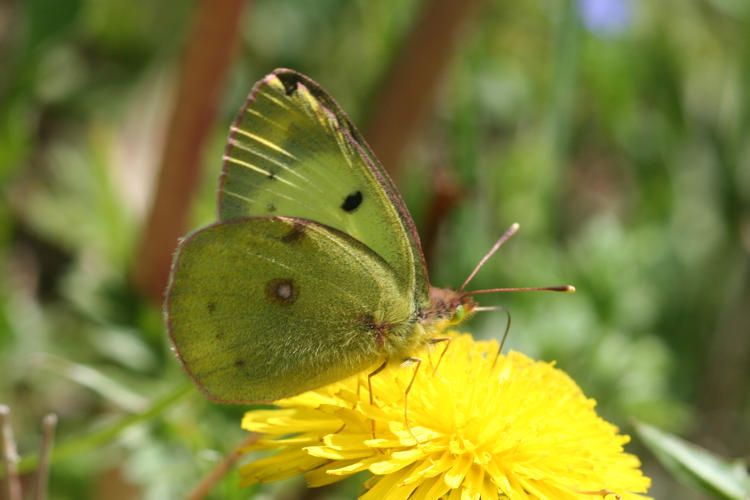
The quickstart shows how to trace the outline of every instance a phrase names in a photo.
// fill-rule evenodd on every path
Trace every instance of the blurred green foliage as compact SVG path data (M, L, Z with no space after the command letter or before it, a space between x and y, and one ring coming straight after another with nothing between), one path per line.
M465 198L443 223L430 267L435 286L458 286L507 225L517 220L523 228L478 275L471 288L574 283L577 295L512 294L482 299L482 305L504 304L513 314L509 346L540 359L553 360L599 402L599 412L628 431L633 417L687 437L719 454L736 458L750 450L750 127L750 4L742 0L600 1L615 10L591 10L596 2L486 1L465 31L422 130L409 153L400 186L419 226L430 198L430 179L440 170L465 191ZM186 379L169 349L159 309L131 289L127 277L155 175L166 118L173 103L175 74L193 8L192 3L73 0L27 0L0 5L0 59L0 190L0 402L10 405L21 452L36 450L42 415L52 410L60 416L58 443L74 440L170 398ZM216 181L228 125L253 83L275 67L291 67L309 75L331 92L356 123L364 125L378 88L421 6L418 1L256 0L246 8L241 46L222 99L222 107L205 160L205 182L193 216L195 227L212 220ZM152 418L53 465L50 498L180 497L245 435L238 425L245 407L213 405L194 390ZM630 450L642 456L656 497L701 498L677 487L636 442ZM505 315L486 312L463 327L478 336L497 336L505 329ZM239 491L232 472L210 498L249 498L254 490ZM303 487L298 480L259 489L275 496ZM359 487L355 481L329 493L330 498L349 498Z

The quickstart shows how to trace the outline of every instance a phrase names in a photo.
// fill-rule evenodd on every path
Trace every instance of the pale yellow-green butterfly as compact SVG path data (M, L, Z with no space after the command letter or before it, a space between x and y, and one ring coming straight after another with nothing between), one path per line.
M231 127L220 183L218 222L190 234L180 244L174 259L166 303L167 326L176 351L187 371L210 398L220 402L245 403L277 400L307 391L388 362L402 362L431 341L449 324L455 324L477 309L471 293L430 287L418 235L401 196L365 141L333 99L312 80L292 70L278 69L256 84ZM515 225L494 247L488 256L515 230Z

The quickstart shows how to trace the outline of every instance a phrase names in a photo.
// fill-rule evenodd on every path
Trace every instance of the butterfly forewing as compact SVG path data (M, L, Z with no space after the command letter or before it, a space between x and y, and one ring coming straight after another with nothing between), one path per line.
M219 223L200 230L187 237L177 251L167 301L167 313L170 335L181 360L196 381L212 399L227 402L273 401L333 382L363 370L382 361L383 353L375 339L373 325L388 323L409 330L415 321L413 299L401 290L392 268L369 248L343 233L310 221L284 218L251 218Z
M421 250L412 220L393 184L349 120L328 94L312 81L290 70L277 70L256 85L232 127L226 151L220 191L220 219L226 221L247 216L283 216L309 219L336 229L363 243L379 256L393 269L396 282L401 290L412 295L421 307L428 301L428 283Z

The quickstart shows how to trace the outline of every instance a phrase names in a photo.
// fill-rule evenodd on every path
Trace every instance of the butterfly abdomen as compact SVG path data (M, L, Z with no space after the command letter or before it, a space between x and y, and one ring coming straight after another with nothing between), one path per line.
M404 300L393 301L388 299L385 304L381 304L381 308L360 316L358 321L368 333L369 338L368 343L374 356L381 361L386 360L401 363L404 359L414 355L416 351L427 343L429 339L419 319L417 307Z

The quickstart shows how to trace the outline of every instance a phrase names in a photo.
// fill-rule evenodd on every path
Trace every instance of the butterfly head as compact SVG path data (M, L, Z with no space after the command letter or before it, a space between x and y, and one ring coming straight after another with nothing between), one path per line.
M444 327L454 326L462 322L472 315L477 305L471 296L462 292L449 289L441 289L432 287L430 290L430 298L431 302L430 307L423 312L423 317L430 323L439 321L442 322Z

